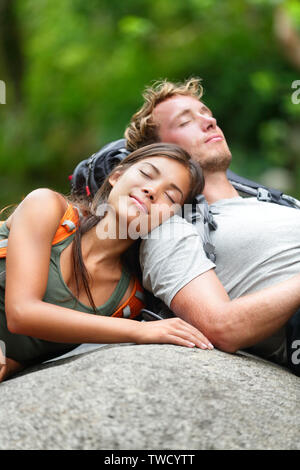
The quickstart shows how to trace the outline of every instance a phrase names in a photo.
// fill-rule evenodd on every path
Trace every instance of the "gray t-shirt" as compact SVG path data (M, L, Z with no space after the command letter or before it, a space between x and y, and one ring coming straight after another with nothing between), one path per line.
M242 296L272 285L300 273L300 211L275 204L259 201L255 198L246 198L236 197L236 198L220 200L210 206L210 210L218 226L217 230L211 232L211 238L216 250L216 272L231 299Z
M175 215L156 228L142 241L140 251L140 261L143 274L143 286L164 302L169 308L172 300L179 290L199 275L216 266L207 258L203 248L203 239L195 227L180 216ZM197 227L201 233L201 226Z
M210 206L210 210L217 225L217 230L211 232L211 238L216 250L216 272L231 299L257 291L289 278L300 272L300 211L290 208L259 201L255 198L237 198L219 200ZM203 249L196 248L190 242L191 237L185 238L174 238L167 241L163 239L154 241L146 240L142 242L140 259L142 268L144 272L144 285L169 306L176 293L196 276L186 278L187 282L182 278L190 268L194 275L199 267L198 275L215 266L208 260ZM286 362L285 339L285 329L283 328L269 339L258 344L250 350L263 357L282 363ZM199 220L192 226L191 233L197 230L199 236L198 247L202 246L203 234L203 220ZM169 225L178 221L170 220ZM181 262L178 269L178 258ZM185 270L181 267L183 263Z

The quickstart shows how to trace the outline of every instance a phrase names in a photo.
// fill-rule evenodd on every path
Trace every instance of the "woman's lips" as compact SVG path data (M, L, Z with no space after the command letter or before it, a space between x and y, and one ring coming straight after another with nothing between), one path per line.
M136 205L140 207L143 211L144 212L148 214L148 210L146 206L141 200L136 197L132 195L130 195L130 197L134 202Z

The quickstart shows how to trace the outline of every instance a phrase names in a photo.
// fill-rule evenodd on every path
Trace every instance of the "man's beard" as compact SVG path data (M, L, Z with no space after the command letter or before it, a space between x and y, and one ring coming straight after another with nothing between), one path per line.
M207 158L198 158L197 160L199 163L202 169L206 172L226 172L231 162L232 156L229 150L228 148L228 150L218 154L210 156Z

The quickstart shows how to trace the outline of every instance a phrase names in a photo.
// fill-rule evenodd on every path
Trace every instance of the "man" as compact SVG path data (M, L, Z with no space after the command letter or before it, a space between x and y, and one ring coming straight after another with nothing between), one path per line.
M193 226L175 216L160 228L160 237L144 240L141 249L141 263L145 287L167 304L173 312L201 330L217 348L231 353L243 348L250 348L251 352L281 364L287 364L286 337L286 324L300 305L299 275L300 269L300 212L294 209L259 201L254 198L242 199L227 178L226 173L231 161L231 154L224 135L210 109L201 101L202 89L199 79L191 79L180 85L164 81L146 90L144 105L133 117L125 133L129 150L157 141L176 143L186 150L201 164L205 179L204 195L209 205L209 210L218 228L211 232L211 239L216 251L216 264L207 258L203 249L203 220ZM173 233L178 233L177 237L166 237L166 226L173 224ZM184 233L178 229L185 224Z

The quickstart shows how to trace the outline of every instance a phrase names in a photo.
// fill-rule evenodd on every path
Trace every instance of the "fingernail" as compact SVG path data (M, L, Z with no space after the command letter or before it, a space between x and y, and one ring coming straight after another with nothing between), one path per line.
M214 349L214 346L210 343L208 343L208 347L211 349Z
M189 342L190 347L195 347L195 344L191 342Z
M202 343L200 343L203 349L207 349L208 347L206 344Z

